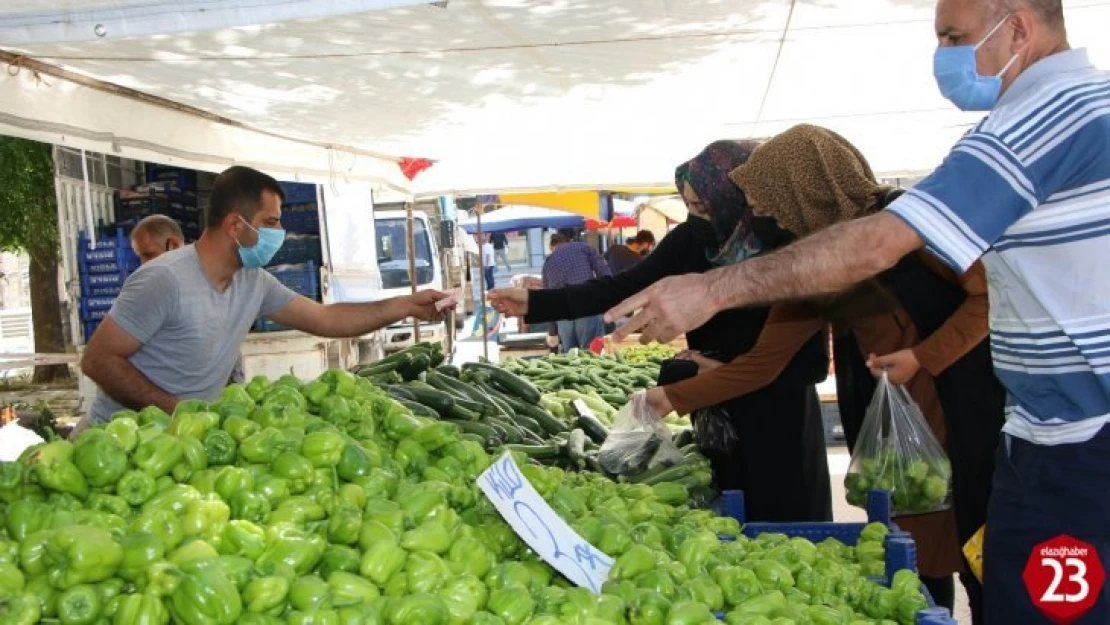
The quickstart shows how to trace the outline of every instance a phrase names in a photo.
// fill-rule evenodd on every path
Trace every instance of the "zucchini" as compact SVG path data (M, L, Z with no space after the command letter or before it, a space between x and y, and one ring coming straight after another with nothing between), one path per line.
M450 418L450 414L455 402L452 396L430 387L424 388L411 384L402 387L413 396L414 400L434 410L444 418Z
M435 387L463 398L474 405L464 404L468 409L484 414L488 414L497 411L499 407L489 402L486 396L477 389L459 380L434 371L428 371L425 376L428 383Z
M435 411L428 407L418 402L406 399L396 398L397 401L411 412L414 416L431 418L434 419L440 419L440 415Z
M361 377L371 377L395 371L402 361L380 361L361 368L357 371L357 375Z
M459 368L451 364L442 364L434 368L439 373L457 380L461 375Z
M508 393L530 404L536 404L540 401L541 393L531 382L523 378L498 367L484 363L468 363L462 366L464 370L469 369L487 373L492 381L498 386L505 389Z
M402 399L415 402L416 400L415 396L403 387L391 385L382 385L381 388L394 399Z
M496 438L501 439L500 433L494 428L486 424L470 421L455 420L451 419L446 419L446 421L459 427L462 432L467 433L475 434L482 437L487 440Z
M431 366L431 358L426 354L419 353L414 355L408 365L399 369L402 376L407 380L415 380Z
M559 446L553 445L533 445L511 444L507 444L502 447L510 451L524 454L530 458L537 460L558 458L560 454Z
M585 432L581 428L576 428L569 433L566 444L568 459L581 470L586 468L585 446L586 438Z
M489 440L485 439L479 435L466 432L464 432L458 436L462 440L467 440L475 442L485 447L489 444Z
M516 444L522 443L524 439L524 432L509 420L496 417L488 417L485 422L501 429L506 437L506 442Z
M541 427L539 423L527 416L518 412L517 414L509 419L512 421L518 426L538 437L545 437L549 434Z
M690 444L695 442L695 434L693 428L685 428L677 433L674 437L674 445L679 448L683 448Z
M608 436L608 430L599 420L590 415L579 415L577 418L577 424L591 440L600 445L605 441Z
M481 419L482 415L481 413L473 411L467 408L457 401L449 411L450 418L455 420L478 421Z
M374 385L379 386L391 384L399 384L404 381L402 377L397 371L389 371L378 375L366 376L362 378Z

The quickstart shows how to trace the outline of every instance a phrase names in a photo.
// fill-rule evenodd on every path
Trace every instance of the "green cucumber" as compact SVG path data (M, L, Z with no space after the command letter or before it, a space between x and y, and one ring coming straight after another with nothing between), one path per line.
M400 361L384 362L380 361L361 368L357 371L357 375L361 377L370 377L383 374L394 371L403 363Z
M468 369L485 372L496 385L504 389L510 394L530 404L538 404L542 393L529 381L496 366L484 363L468 363L462 366L464 370Z
M602 444L608 436L608 429L595 417L588 415L579 415L577 418L577 424L591 440L598 444Z
M503 449L524 454L531 459L539 460L559 458L560 454L560 450L558 446L554 445L534 445L512 444L505 444Z
M418 402L405 399L398 398L395 400L406 408L415 416L430 418L435 419L440 419L440 415L432 409Z
M381 387L388 395L397 400L402 399L415 402L416 400L415 396L406 389L404 387L391 385L382 385Z
M569 433L566 444L568 459L581 470L586 469L585 445L587 438L585 433L581 428L576 428Z
M461 375L461 371L457 366L450 364L442 364L434 368L437 372L457 380Z
M478 422L448 419L444 420L455 425L463 432L479 435L488 440L494 438L501 439L501 434L494 428L489 425Z
M443 418L449 418L451 411L455 404L455 402L452 396L430 387L424 388L414 385L411 383L403 388L413 396L414 400L434 410Z

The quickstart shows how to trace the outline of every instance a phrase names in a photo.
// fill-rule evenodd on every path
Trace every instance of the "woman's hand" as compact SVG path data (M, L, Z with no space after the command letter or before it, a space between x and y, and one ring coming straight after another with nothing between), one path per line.
M504 288L500 289L494 289L486 292L492 306L499 312L506 315L514 317L523 317L528 313L529 307L529 299L528 290L524 288Z
M906 384L920 369L920 364L912 349L904 349L885 356L878 356L870 354L866 364L876 379L880 377L885 369L891 382L897 384Z
M661 419L672 412L673 408L662 387L654 387L646 391L646 402L652 413L651 417L656 420Z
M723 362L706 357L699 352L691 350L684 350L674 358L684 360L689 360L695 362L699 368L699 373L707 372L722 366Z

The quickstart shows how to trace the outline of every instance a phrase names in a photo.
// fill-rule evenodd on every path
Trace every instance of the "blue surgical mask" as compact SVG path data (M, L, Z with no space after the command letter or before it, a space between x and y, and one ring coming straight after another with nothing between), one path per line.
M267 228L255 229L244 219L240 217L244 224L258 234L258 240L256 244L250 247L244 247L236 240L239 245L239 255L243 264L244 268L258 268L266 266L273 258L284 242L285 230L277 228Z
M983 76L978 73L976 55L977 50L997 32L1011 15L1007 15L987 33L979 43L973 46L937 47L934 57L934 75L941 93L962 111L990 111L997 103L1001 94L1002 82L1001 78L1017 59L1017 55L1013 56L998 74L993 76Z

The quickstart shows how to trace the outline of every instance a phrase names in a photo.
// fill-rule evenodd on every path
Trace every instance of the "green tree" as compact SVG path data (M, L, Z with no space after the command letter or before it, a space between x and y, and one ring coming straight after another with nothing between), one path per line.
M47 144L11 137L0 137L0 250L27 253L30 258L29 274L35 350L39 353L62 353L66 349L58 287L58 266L60 250L52 148ZM36 366L33 381L38 383L52 381L69 377L69 369L64 365Z

